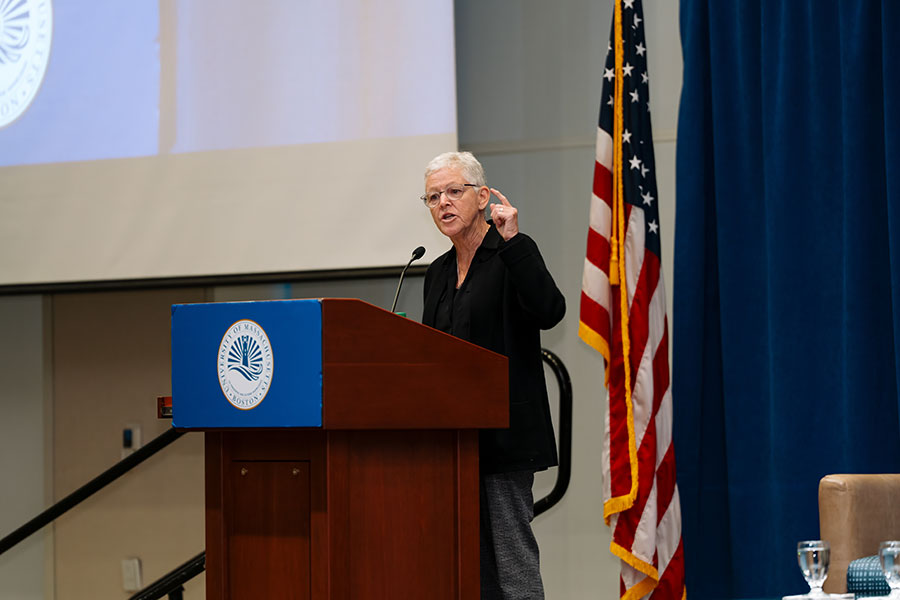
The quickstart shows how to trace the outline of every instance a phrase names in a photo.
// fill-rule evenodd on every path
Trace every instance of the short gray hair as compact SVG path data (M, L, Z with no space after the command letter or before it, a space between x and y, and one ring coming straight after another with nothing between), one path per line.
M424 177L426 179L437 171L446 168L454 168L459 169L469 182L479 186L487 186L484 168L475 156L469 152L447 152L437 156L430 161L426 168Z

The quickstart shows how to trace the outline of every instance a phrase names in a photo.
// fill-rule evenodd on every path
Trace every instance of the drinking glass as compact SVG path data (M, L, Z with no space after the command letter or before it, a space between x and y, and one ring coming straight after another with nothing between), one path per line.
M880 544L878 555L885 578L891 590L889 598L900 598L900 541L885 541Z
M822 589L823 584L826 579L830 561L830 546L827 541L817 540L799 542L797 548L798 562L804 577L810 587L809 597L822 596L826 596Z

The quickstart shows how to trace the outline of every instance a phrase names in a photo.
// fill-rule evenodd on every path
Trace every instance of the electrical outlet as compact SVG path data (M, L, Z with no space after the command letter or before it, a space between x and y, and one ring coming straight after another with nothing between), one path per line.
M123 588L125 592L135 592L139 591L143 588L142 581L142 577L141 560L136 557L122 559L122 570Z
M131 454L142 446L141 431L140 424L126 424L122 432L122 441L121 458L124 458Z

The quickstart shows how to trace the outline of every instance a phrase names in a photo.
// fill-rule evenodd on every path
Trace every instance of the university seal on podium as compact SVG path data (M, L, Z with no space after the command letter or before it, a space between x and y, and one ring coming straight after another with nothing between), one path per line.
M0 128L11 123L24 113L34 99L45 75L49 60L53 25L51 0L0 0Z
M247 410L254 408L262 402L269 390L273 373L273 357L271 345L268 336L261 326L252 320L240 320L231 325L226 331L219 346L217 357L217 370L219 382L223 393L228 401L238 409Z

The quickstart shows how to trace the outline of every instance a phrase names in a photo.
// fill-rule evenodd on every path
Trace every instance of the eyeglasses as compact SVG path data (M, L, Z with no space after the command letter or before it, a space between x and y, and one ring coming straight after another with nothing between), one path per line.
M420 196L420 198L428 208L433 208L438 205L442 194L452 201L457 201L462 197L465 192L465 187L481 187L475 184L465 183L463 184L452 184L443 190L433 192Z

